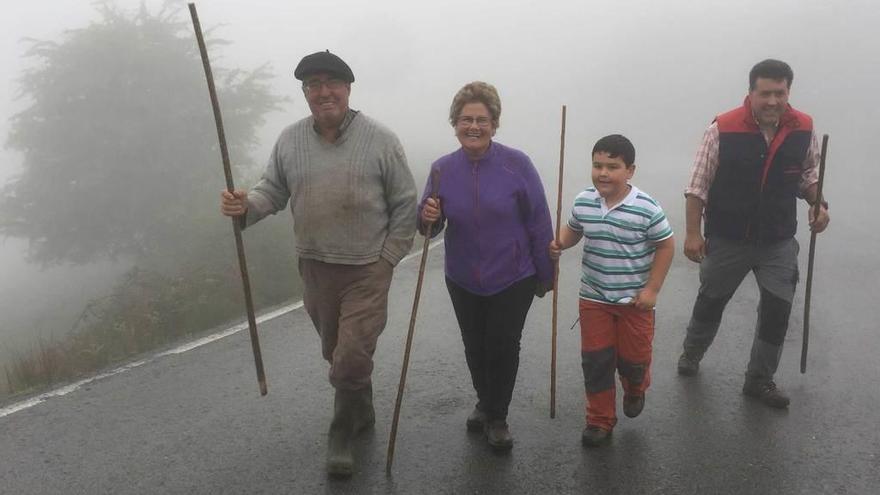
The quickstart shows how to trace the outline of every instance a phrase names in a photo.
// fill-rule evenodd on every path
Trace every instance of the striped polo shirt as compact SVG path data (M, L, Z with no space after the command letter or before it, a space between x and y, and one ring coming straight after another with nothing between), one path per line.
M610 209L594 187L588 188L576 197L568 223L572 230L582 233L585 239L583 250L580 298L604 303L623 304L631 302L648 280L657 243L672 236L673 232L660 205L651 197L632 185L629 194L617 205Z

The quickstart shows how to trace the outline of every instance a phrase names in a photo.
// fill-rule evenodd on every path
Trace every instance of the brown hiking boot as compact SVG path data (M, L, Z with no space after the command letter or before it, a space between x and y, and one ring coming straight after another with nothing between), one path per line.
M611 430L606 430L594 425L587 425L582 434L582 444L587 447L597 447L605 445L609 443L611 438L612 432Z
M354 470L354 463L352 451L352 443L356 428L355 419L356 400L362 391L354 391L337 389L334 402L334 414L328 434L328 451L326 468L328 475L335 477L350 477Z
M485 429L489 445L495 450L502 451L511 449L513 445L513 439L510 433L508 424L503 420L491 420L486 423Z
M778 389L776 385L772 380L763 382L747 379L743 387L743 394L747 396L757 398L766 405L775 408L783 409L789 407L790 399L782 391Z
M487 416L485 412L481 411L475 407L474 409L467 418L466 423L467 430L471 432L479 432L484 431L487 420Z
M645 394L640 395L624 395L623 402L623 411L626 416L630 418L634 418L640 415L645 405Z

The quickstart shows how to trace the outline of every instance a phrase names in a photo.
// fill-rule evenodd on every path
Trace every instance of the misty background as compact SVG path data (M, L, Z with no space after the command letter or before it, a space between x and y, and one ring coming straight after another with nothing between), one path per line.
M795 0L766 1L468 2L455 0L433 3L385 0L305 2L205 0L197 2L201 22L211 38L228 42L211 46L212 66L249 72L265 66L267 94L274 99L253 129L253 140L234 154L238 186L247 187L259 173L281 128L309 114L292 69L303 55L328 48L346 60L356 74L349 104L391 127L402 140L420 190L431 161L459 147L446 117L451 99L462 84L479 79L495 84L501 95L503 112L496 140L527 152L539 169L555 217L561 105L568 105L563 216L575 194L589 183L589 151L598 137L619 131L637 146L635 182L662 203L682 244L684 237L683 190L701 134L714 115L739 105L747 92L749 68L763 58L779 58L791 64L795 74L790 103L814 117L817 132L831 134L826 187L833 224L822 239L818 264L839 277L819 296L846 303L846 292L876 286L860 267L874 266L880 221L865 207L880 173L868 146L880 132L878 119L880 76L880 5L869 0L839 1ZM124 313L107 305L140 258L126 252L74 259L34 260L34 244L22 237L0 237L0 369L40 350L40 343L66 340L90 302L104 301L103 314ZM21 75L39 66L39 58L25 56L31 39L64 43L71 32L103 21L99 4L70 0L7 5L0 23L0 135L7 144L15 116L33 104ZM181 204L177 214L205 227L204 240L221 230L224 236L206 244L218 248L206 257L228 260L232 291L238 291L231 229L219 213L218 198L224 184L206 87L202 85L184 96L202 113L199 123L168 117L168 131L188 132L193 125L214 142L191 143L203 150L192 166L206 177ZM118 177L136 174L138 181L120 180L109 199L105 188L80 191L70 205L89 204L83 197L133 210L131 222L150 224L149 210L126 202L125 190L162 190L180 182L174 169L150 170L150 160L118 160ZM294 249L289 213L281 213L246 233L249 263L283 258ZM290 263L281 270L256 268L254 284L260 306L276 305L297 294L296 271ZM154 261L175 257L157 254L145 273L162 274L139 284L163 294L166 286L197 299L200 286L189 284L195 273ZM185 1L119 1L107 3L126 15L161 12L189 27ZM24 153L8 147L0 151L0 187L12 183L25 172ZM181 253L206 249L200 228L187 235L165 237L155 253ZM206 329L221 322L186 317L168 324L190 327L150 342L158 345ZM157 318L155 306L146 320L118 316L105 332L121 331L119 321L148 325ZM84 221L67 227L87 233L94 211L70 212ZM102 124L123 128L141 117L136 112ZM151 142L146 135L139 149L163 149L168 143ZM156 59L149 71L159 75L171 70ZM687 263L679 248L673 269L682 269ZM220 94L225 119L230 120L229 104ZM95 108L94 119L106 118L106 108ZM53 197L54 204L66 205L65 197ZM234 129L227 127L227 138L235 140ZM63 131L45 140L64 139ZM180 176L195 173L180 166Z

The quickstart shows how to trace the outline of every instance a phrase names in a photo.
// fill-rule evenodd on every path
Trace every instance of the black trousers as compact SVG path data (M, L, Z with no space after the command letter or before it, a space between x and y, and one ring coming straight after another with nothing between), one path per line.
M446 278L447 286L460 328L465 350L466 359L478 399L477 408L486 413L490 420L505 420L515 384L519 361L520 341L525 320L534 296L537 277L531 276L515 283L499 293L487 296L473 294Z

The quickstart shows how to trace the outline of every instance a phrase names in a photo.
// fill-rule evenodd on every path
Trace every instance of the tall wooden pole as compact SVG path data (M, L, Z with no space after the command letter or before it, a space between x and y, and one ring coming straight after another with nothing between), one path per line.
M425 237L421 255L421 259L416 288L405 346L405 350L393 416L386 461L386 474L390 474L393 462L399 418L403 394L405 386L417 312L426 264L433 222L425 225ZM432 174L432 198L437 202L439 187L439 171L435 169Z
M806 370L809 334L811 296L815 250L817 233L813 231L811 234L808 259L808 266L805 296L803 324L802 353L801 351L800 372L803 374ZM814 218L818 218L819 213L823 199L823 187L828 141L829 137L826 133L822 139L819 172L816 199L814 206Z
M550 397L550 417L555 419L556 407L556 367L557 345L557 314L559 287L558 288L559 270L559 259L556 259L554 263L553 296L552 309L551 372ZM558 186L555 237L557 241L560 239L560 229L563 187L564 163L565 134L566 116L566 107L564 104L562 108Z
M202 60L215 119L227 189L230 193L234 191L234 186L220 108L206 47L196 9L195 3L188 3L189 8ZM232 222L245 299L248 323L260 392L261 396L265 396L267 392L267 384L262 360L249 279L239 219L233 217Z

